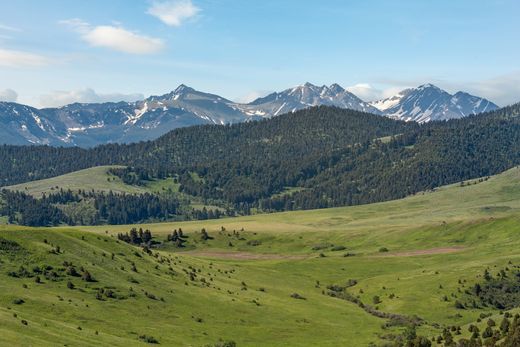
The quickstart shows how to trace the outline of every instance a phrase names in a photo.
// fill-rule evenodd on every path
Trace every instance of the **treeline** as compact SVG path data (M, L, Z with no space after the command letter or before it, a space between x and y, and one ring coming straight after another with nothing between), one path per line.
M4 200L2 205L0 203L0 214L8 217L9 223L16 223L28 226L50 226L60 224L66 217L63 212L45 200L36 199L24 193L6 190L2 190L0 197Z
M219 201L229 209L228 213L248 214L253 209L272 211L319 208L370 203L399 198L439 186L483 176L493 175L520 164L520 103L490 113L444 122L435 122L423 125L401 122L370 114L324 106L308 109L262 121L223 126L215 125L198 126L175 130L154 141L125 145L105 145L91 149L9 146L0 146L0 179L5 185L52 176L96 165L116 164L129 167L112 171L129 184L139 185L144 180L155 178L177 177L181 192L210 201ZM292 193L283 193L287 187L293 187Z
M207 209L197 210L192 210L181 209L181 202L170 194L118 194L111 192L107 193L81 190L75 193L70 190L61 190L51 194L44 194L39 200L23 192L2 190L0 197L3 202L0 206L0 215L8 216L8 222L31 226L51 226L63 224L75 225L124 224L130 224L157 220L164 221L172 219L188 220L193 219L213 219L220 218L223 214L218 210Z

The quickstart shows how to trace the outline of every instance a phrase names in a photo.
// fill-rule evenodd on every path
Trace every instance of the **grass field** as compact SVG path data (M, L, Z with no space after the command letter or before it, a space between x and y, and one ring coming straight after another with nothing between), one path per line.
M501 318L499 310L490 307L457 309L454 304L488 267L493 274L510 263L520 265L520 169L516 168L488 179L449 186L396 201L353 207L284 213L208 221L141 225L151 230L156 240L163 241L172 230L181 228L188 236L185 248L177 249L170 242L160 246L149 256L139 248L117 241L116 233L128 231L132 226L113 226L33 229L0 225L0 301L0 345L130 346L147 344L143 335L151 336L164 346L195 346L214 345L220 340L233 340L240 346L366 346L381 343L381 336L404 331L402 326L383 327L389 320L374 316L351 302L325 295L327 285L358 282L348 292L381 311L409 317L416 315L424 321L417 332L430 337L438 336L445 326L462 325L463 336L468 334L467 327L483 313L493 314L498 322ZM65 272L64 261L73 263L78 270L83 266L98 282L86 282ZM56 275L37 284L32 268L51 264ZM204 227L213 239L203 241L200 232ZM14 271L25 275L18 278L7 275ZM21 265L30 270L28 275L19 269ZM74 285L74 289L66 288L69 281Z
M78 171L52 178L25 183L7 187L5 189L23 191L36 197L40 197L44 193L50 193L59 189L77 191L80 189L89 191L91 190L107 192L111 191L119 193L143 193L149 190L142 188L125 184L119 177L107 173L109 169L116 166L99 166Z
M120 167L118 166L98 166L47 179L39 180L11 186L3 187L6 189L20 191L24 192L38 198L44 194L51 194L60 190L70 190L74 192L81 190L101 192L108 192L132 194L157 193L173 192L177 197L183 201L190 201L188 208L191 209L201 210L205 207L207 209L218 209L219 207L212 205L204 204L201 198L189 195L179 192L180 184L175 182L173 178L169 178L149 181L144 185L140 186L126 184L118 177L109 173L108 169ZM193 175L196 179L200 180L199 176Z

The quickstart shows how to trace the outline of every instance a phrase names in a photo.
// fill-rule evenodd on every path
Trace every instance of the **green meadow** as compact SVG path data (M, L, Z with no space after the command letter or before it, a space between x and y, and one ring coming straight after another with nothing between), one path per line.
M351 301L331 296L327 285L341 285L350 296L379 312L421 321L416 333L432 338L438 336L446 326L462 326L462 336L468 336L469 324L484 324L478 320L483 313L500 321L504 311L493 307L456 307L456 301L468 301L464 292L480 280L485 269L494 275L502 268L520 264L520 169L515 168L499 175L439 188L400 200L361 206L270 214L205 221L117 226L34 228L0 225L0 346L143 346L155 343L165 346L215 346L231 340L239 346L363 346L383 344L387 335L402 333L406 327L387 317L381 317ZM149 251L118 240L117 233L127 233L132 227L149 229L158 245ZM98 182L106 190L128 191L124 183L106 177ZM168 235L180 228L186 236L183 248L166 241ZM61 180L40 187L24 184L32 193L65 183ZM204 239L203 228L210 237Z

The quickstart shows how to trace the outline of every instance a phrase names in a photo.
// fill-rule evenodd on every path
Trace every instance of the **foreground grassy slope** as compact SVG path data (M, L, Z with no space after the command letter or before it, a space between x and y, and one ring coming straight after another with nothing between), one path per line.
M236 341L239 346L338 346L367 346L370 342L380 343L382 335L403 331L401 325L382 328L389 320L376 317L352 303L323 294L329 284L345 284L351 278L358 281L348 292L383 312L409 316L417 315L424 321L418 332L430 337L437 336L444 326L461 325L466 335L467 325L475 322L482 313L493 314L499 322L501 312L493 307L457 309L454 304L488 267L493 274L510 263L520 265L520 170L516 168L484 181L446 187L398 201L355 207L265 215L212 221L145 225L160 242L175 228L182 228L188 236L185 248L178 249L168 242L153 250L154 256L146 255L141 249L116 241L115 233L128 231L131 226L31 229L10 226L0 229L0 238L18 243L0 252L0 345L53 345L57 343L77 346L112 345L118 346L144 345L141 335L154 336L162 345L197 346L216 343L220 339ZM62 271L64 261L72 262L78 270L83 266L99 282L85 282ZM55 281L42 278L42 284L36 284L31 270L36 266L51 265L58 276ZM32 277L17 278L7 275L11 271L19 272L20 265L24 265ZM200 231L204 227L213 239L202 241ZM114 298L106 297L107 290L115 291ZM66 288L69 280L75 285L74 289ZM58 255L50 252L60 245ZM296 293L305 300L290 297ZM389 252L378 252L384 246ZM138 272L131 271L133 262ZM381 300L373 304L375 295Z
M228 262L218 263L185 255L162 254L157 258L145 254L128 245L118 243L111 237L73 231L39 230L18 229L0 232L0 237L17 242L24 250L17 253L4 255L0 277L0 345L51 345L57 342L73 345L104 345L119 346L140 345L138 336L145 334L157 339L164 345L188 345L201 346L206 343L217 342L219 338L232 339L243 345L279 345L280 338L293 346L308 343L333 345L337 339L346 340L353 337L350 331L339 332L344 318L349 317L350 324L363 334L356 333L356 340L365 345L372 339L382 320L363 314L362 310L352 305L338 306L333 298L323 298L317 290L304 290L313 286L312 280L292 274L289 282L285 272L275 271L278 262L269 262L254 268ZM21 264L30 270L36 266L51 265L61 276L64 261L71 262L79 269L83 265L98 282L84 282L78 277L64 276L55 281L43 279L41 284L36 284L34 278L15 278L5 275L9 271L17 271ZM311 325L322 330L336 326L333 331L319 337L300 333ZM121 298L96 300L98 288L112 289ZM308 295L308 300L291 299L290 294L299 287ZM191 272L190 268L196 269L198 278L193 281L183 270ZM61 254L51 254L52 245L60 245ZM68 280L75 284L75 289L67 289ZM131 271L131 262L136 262L137 272ZM24 299L24 304L14 305L16 299ZM29 325L21 324L25 319Z

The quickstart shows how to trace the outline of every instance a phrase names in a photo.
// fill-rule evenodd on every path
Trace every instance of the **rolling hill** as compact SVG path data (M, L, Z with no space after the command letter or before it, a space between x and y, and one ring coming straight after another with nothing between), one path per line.
M470 304L477 298L469 290L477 283L483 284L482 274L488 269L493 280L498 280L503 269L512 276L520 263L518 229L520 170L515 168L499 175L444 187L399 200L372 205L243 217L209 221L140 225L150 229L158 244L149 251L118 240L117 234L128 232L132 226L37 228L6 226L0 230L0 331L0 345L53 345L57 342L79 346L136 346L149 344L193 346L240 346L334 346L341 344L363 346L391 344L414 324L417 335L436 340L454 327L452 339L470 339L469 327L473 324L483 332L490 317L499 325L510 313L514 315L519 309L502 309L484 303ZM166 240L172 230L181 228L185 235L185 247L179 248ZM500 333L500 343L508 339L507 333ZM211 237L204 239L202 229Z
M172 193L180 193L198 201L197 205L213 205L212 211L200 214L184 210L178 196L168 196L170 189L144 191L143 197L93 195L87 190L63 194L59 191L50 191L46 200L35 201L24 195L2 194L6 202L1 211L9 220L32 226L42 225L99 223L124 224L153 220L218 218L223 215L246 215L258 212L269 212L357 205L392 200L429 189L474 178L493 175L520 164L518 153L520 149L520 110L518 104L500 110L445 122L435 122L422 125L394 120L366 113L325 106L303 110L262 121L236 124L231 126L209 125L178 129L156 140L128 145L106 145L90 149L12 146L0 146L0 178L5 186L43 179L102 165L119 165L125 167L114 171L110 185L124 180L134 192L166 180L170 182ZM65 216L52 205L76 204L86 199L94 200L89 216Z
M104 192L112 191L116 193L144 193L149 191L143 187L134 186L126 184L118 177L109 173L108 169L115 168L119 166L98 166L47 179L27 182L22 184L5 187L7 189L17 191L21 191L36 197L41 197L43 193L50 194L61 189L75 191L82 190Z

